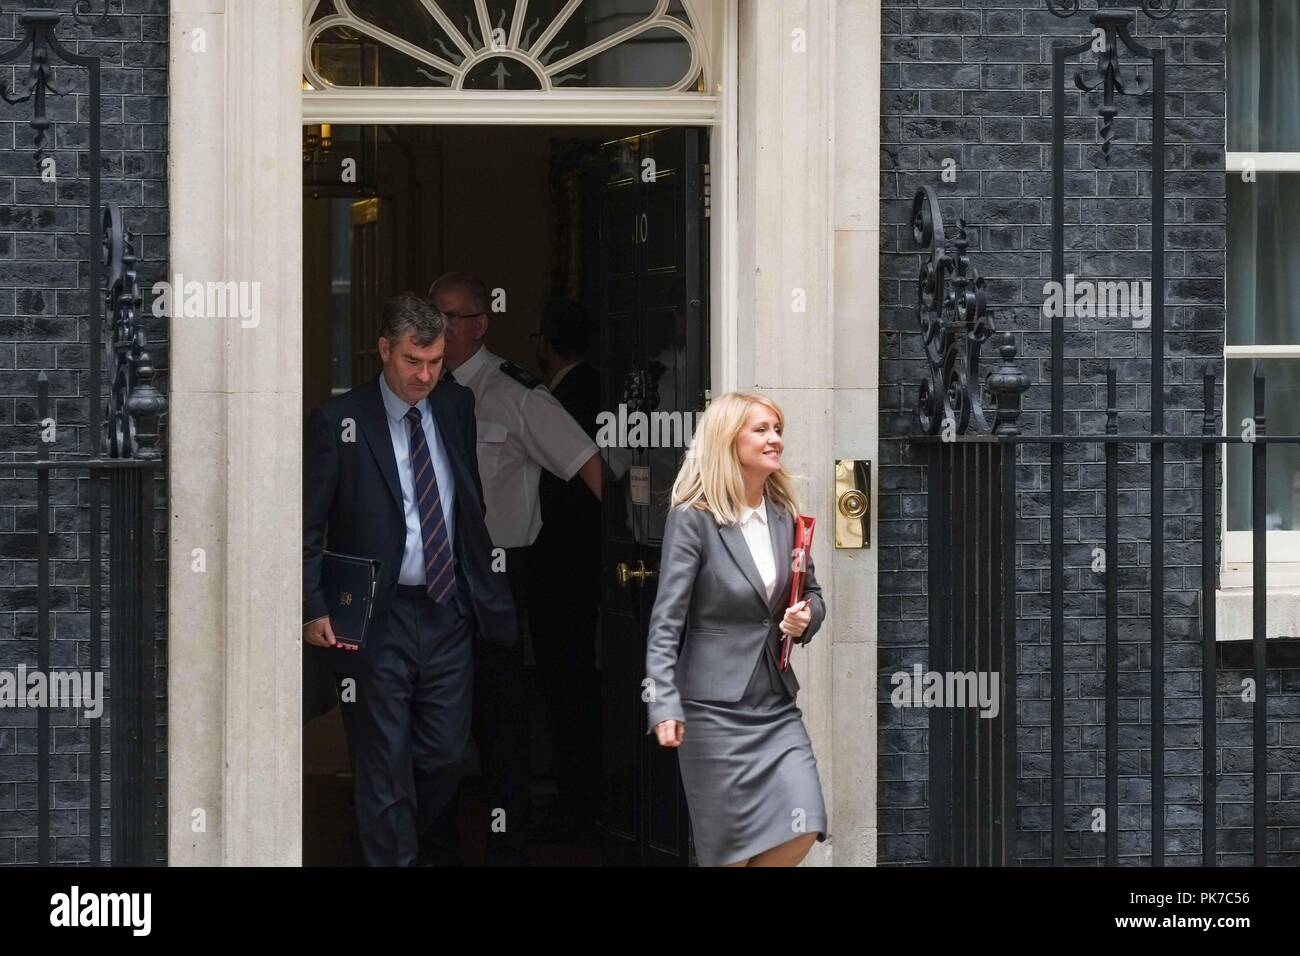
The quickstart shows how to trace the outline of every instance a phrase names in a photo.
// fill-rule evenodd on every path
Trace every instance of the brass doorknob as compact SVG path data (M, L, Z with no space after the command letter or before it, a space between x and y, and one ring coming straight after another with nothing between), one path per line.
M845 517L852 519L858 519L865 515L867 508L867 500L865 495L862 491L855 489L844 491L838 498L838 508Z
M639 584L643 586L646 580L657 576L655 571L646 569L643 561L637 560L635 570L623 561L618 562L615 569L617 581L621 587L626 588L629 581L634 580Z

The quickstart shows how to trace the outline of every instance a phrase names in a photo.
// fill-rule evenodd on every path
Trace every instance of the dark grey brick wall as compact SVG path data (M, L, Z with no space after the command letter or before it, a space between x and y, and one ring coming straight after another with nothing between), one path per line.
M45 369L59 435L51 456L93 454L96 448L89 422L100 420L88 397L88 242L86 238L89 159L86 71L59 68L56 81L74 92L48 100L57 182L44 182L32 154L31 104L0 104L0 671L36 666L36 495L31 473L5 469L2 461L29 458L36 439L36 375ZM17 18L25 10L50 10L64 14L57 33L75 53L103 58L103 201L123 204L127 226L138 233L139 275L149 309L148 289L165 275L167 255L167 10L165 0L126 0L90 26L73 22L73 0L0 0L0 49L9 49L22 31ZM89 526L85 479L57 478L52 481L51 668L81 670L89 667L88 568ZM37 858L37 720L35 710L0 709L0 864L33 863ZM88 860L90 723L79 711L57 710L52 714L52 861L75 864ZM165 684L166 485L163 476L157 482L158 669L160 778L166 767ZM166 324L150 317L147 328L158 388L167 393ZM0 78L11 91L25 78L31 58L25 55L16 66L0 67ZM109 786L105 778L102 799L105 859L109 851ZM105 777L109 759L109 722L102 720Z
M998 327L1015 331L1021 365L1033 380L1021 426L1030 434L1048 433L1050 325L1040 308L1051 265L1051 46L1062 39L1080 42L1095 0L1070 22L1056 19L1036 0L884 0L882 81L881 434L906 436L924 364L914 308L919 261L909 226L911 197L922 183L939 189L948 225L964 216ZM1172 434L1201 431L1201 375L1213 369L1222 388L1225 252L1225 0L1183 0L1178 14L1160 23L1138 16L1137 38L1168 51L1165 428ZM889 674L927 663L926 506L924 457L905 442L885 440L880 451L879 857L886 864L920 863L929 860L928 711L891 707ZM1092 808L1104 806L1104 578L1090 569L1093 548L1104 544L1104 472L1099 449L1070 445L1066 464L1066 857L1072 862L1097 863L1104 852L1104 834L1090 832ZM1194 865L1200 862L1200 543L1199 448L1171 446L1165 468L1166 863ZM1123 98L1109 165L1098 147L1097 98L1075 93L1067 66L1066 271L1082 278L1150 278L1151 95ZM1045 447L1028 446L1018 464L1019 718L1017 857L1024 864L1050 860L1048 471ZM1120 854L1128 866L1150 863L1150 446L1129 446L1121 454L1120 529ZM1118 372L1121 432L1150 432L1150 336L1128 320L1066 318L1066 433L1103 430L1107 367ZM1269 839L1273 862L1300 863L1300 679L1293 653L1281 646L1272 652L1269 692ZM1219 843L1223 864L1250 862L1250 710L1238 697L1250 663L1219 653ZM957 161L957 182L941 182L945 159Z

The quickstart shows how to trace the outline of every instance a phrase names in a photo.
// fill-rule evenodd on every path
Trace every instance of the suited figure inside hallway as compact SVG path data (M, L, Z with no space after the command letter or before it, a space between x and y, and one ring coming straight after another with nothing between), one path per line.
M538 478L546 471L565 481L578 476L598 499L603 478L601 460L594 443L539 380L520 367L489 351L483 341L489 326L489 293L482 280L465 272L452 272L439 277L428 290L431 303L448 318L446 362L455 380L474 392L479 468L487 511L487 528L494 546L504 553L506 573L515 603L520 634L516 645L477 649L473 735L480 758L489 818L480 821L486 832L488 865L525 865L528 861L525 843L530 799L528 702L524 677L524 617L530 601L532 546L542 526ZM434 842L444 843L449 821L443 821L434 833Z
M538 486L543 527L533 545L530 621L539 683L546 702L558 797L554 811L544 819L537 839L582 840L594 837L602 808L601 769L600 692L595 649L601 556L601 503L579 477L565 481L545 471ZM600 408L600 373L587 359L591 346L591 329L584 305L572 299L553 299L544 306L535 335L537 363L553 396L595 442Z
M472 709L473 645L513 644L517 639L514 607L506 580L491 570L491 551L476 460L476 427L470 391L443 378L446 319L421 298L407 292L385 303L378 349L384 368L374 379L324 404L310 416L304 454L304 640L316 654L329 654L337 674L354 778L354 797L361 854L366 865L415 865L420 836L454 799L468 742ZM320 581L323 549L380 561L380 573L371 624L363 650L350 652L337 647Z

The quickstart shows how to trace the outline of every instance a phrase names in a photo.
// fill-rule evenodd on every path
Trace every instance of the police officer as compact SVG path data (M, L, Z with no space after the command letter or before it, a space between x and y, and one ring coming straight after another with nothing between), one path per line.
M523 608L529 607L529 550L542 526L538 480L544 468L565 482L578 475L598 500L601 493L602 464L595 443L533 375L487 350L482 341L489 325L487 288L477 276L455 271L436 279L428 294L435 307L447 317L445 362L455 380L474 392L479 466L489 534L495 547L504 550L504 562L517 609L521 639L509 647L483 645L478 649L474 709L474 737L480 753L489 817L486 821L489 865L525 865L524 832L528 818L528 708L523 677Z

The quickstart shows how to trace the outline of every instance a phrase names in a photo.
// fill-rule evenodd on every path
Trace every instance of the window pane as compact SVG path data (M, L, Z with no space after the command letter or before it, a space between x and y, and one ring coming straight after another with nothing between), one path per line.
M349 6L355 15L387 32L450 62L454 65L460 64L463 58L459 49L438 23L432 18L419 0L350 0Z
M1267 530L1300 530L1300 446L1289 444L1267 444L1266 449L1267 462L1266 503ZM1267 434L1300 435L1300 360L1278 359L1258 361L1266 381L1265 426ZM1251 446L1242 444L1227 445L1227 531L1252 530L1252 507ZM1226 433L1236 435L1243 434L1243 419L1253 417L1253 376L1256 360L1228 360L1227 365L1227 396Z
M480 49L486 45L482 32L477 6L474 0L437 0L439 6L462 37L472 49Z
M1228 175L1228 211L1227 344L1232 345L1300 345L1300 174L1282 174L1259 174L1255 182L1243 182L1240 174Z
M669 29L651 29L579 63L552 78L556 87L584 86L601 88L636 87L658 88L673 86L684 79L691 62L691 52L688 42L679 34Z
M548 45L542 57L544 62L551 63L567 57L620 31L640 23L653 13L656 5L654 0L587 0L572 15ZM557 8L563 4L556 3Z
M312 48L314 63L321 76L332 85L338 87L368 86L447 87L451 85L452 77L409 57L403 53L346 28L339 27L325 30Z
M1300 4L1293 0L1232 0L1228 5L1228 96L1228 149L1236 151L1300 151Z

